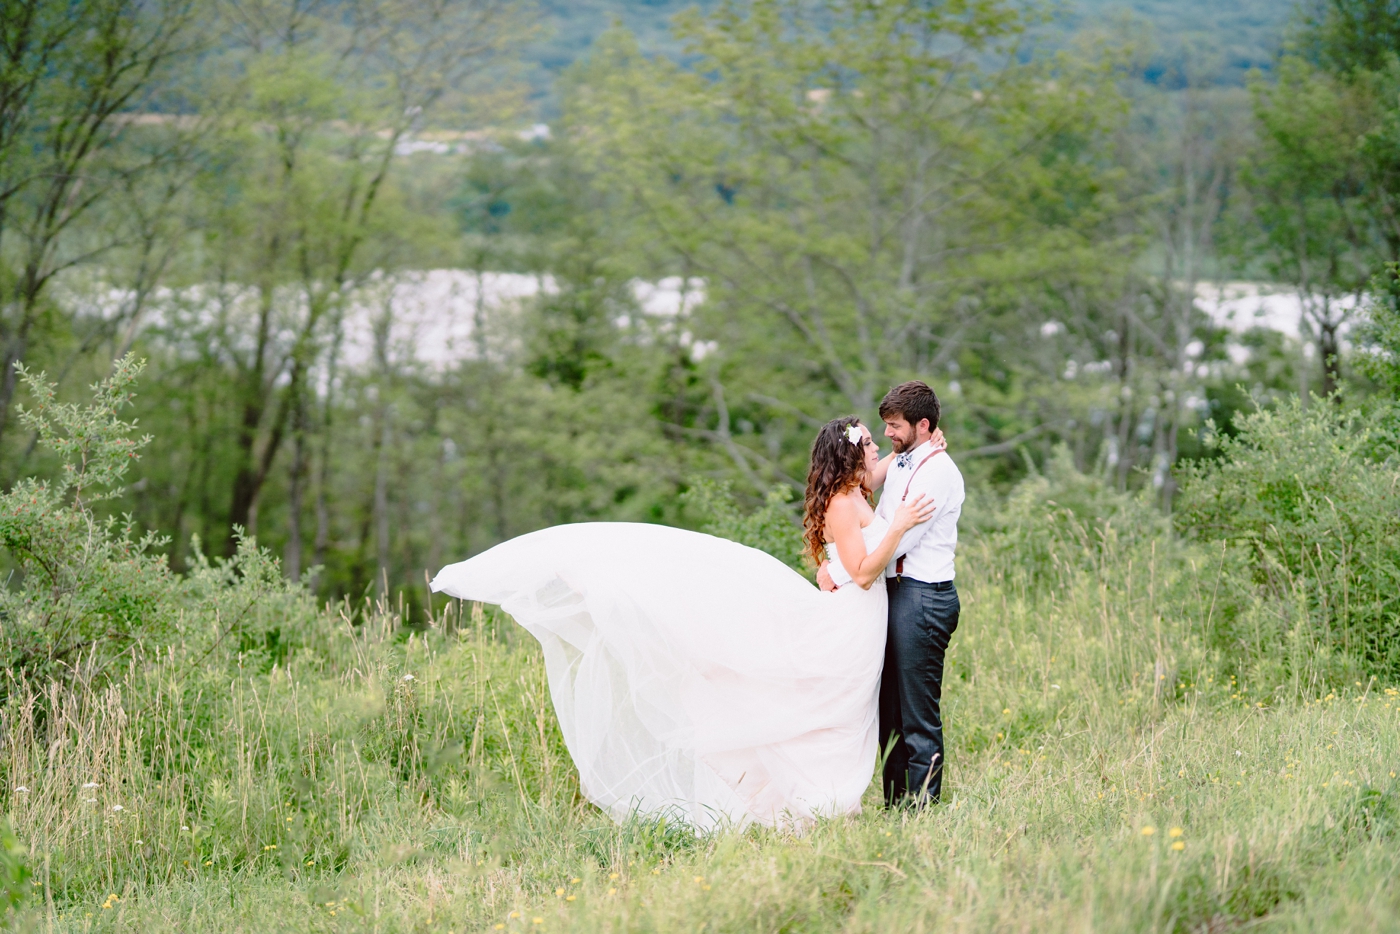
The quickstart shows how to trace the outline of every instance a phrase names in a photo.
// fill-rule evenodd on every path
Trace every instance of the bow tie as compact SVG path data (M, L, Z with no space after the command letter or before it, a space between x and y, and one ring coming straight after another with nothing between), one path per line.
M909 466L913 458L913 451L909 451L897 455L896 459L896 463L899 468L904 468Z

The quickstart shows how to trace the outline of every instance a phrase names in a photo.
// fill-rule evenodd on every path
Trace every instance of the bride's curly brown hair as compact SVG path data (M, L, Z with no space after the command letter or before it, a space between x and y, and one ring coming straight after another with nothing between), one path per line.
M805 539L813 559L819 565L824 558L825 516L832 498L859 486L863 489L868 501L872 493L865 487L864 444L851 444L847 429L861 425L857 416L844 416L832 420L821 429L813 443L804 503L804 519Z

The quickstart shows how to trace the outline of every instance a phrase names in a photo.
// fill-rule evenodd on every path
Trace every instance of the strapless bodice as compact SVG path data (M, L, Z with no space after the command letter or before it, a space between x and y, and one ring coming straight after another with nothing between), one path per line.
M824 544L828 560L828 571L839 588L853 583L853 579L840 560L835 543L829 542ZM861 530L867 555L882 541L888 529L888 522L875 515L870 523Z

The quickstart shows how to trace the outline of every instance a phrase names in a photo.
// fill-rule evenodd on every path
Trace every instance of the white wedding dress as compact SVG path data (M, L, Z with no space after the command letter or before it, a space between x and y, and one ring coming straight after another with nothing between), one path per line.
M519 537L439 572L430 587L461 599L497 604L540 641L554 705L585 796L620 821L632 814L672 816L702 829L749 823L801 826L817 816L857 813L876 764L878 691L886 633L886 593L881 581L868 591L851 584L826 594L767 553L709 535L662 526L630 523L587 523L553 527ZM864 530L867 548L874 549L887 527L878 519Z

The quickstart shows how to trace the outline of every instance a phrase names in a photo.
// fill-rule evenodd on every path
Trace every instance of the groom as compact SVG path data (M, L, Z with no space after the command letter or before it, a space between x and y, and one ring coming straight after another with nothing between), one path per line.
M885 575L888 595L888 630L879 704L881 748L889 750L882 775L886 805L935 803L940 797L945 758L940 703L945 653L959 619L960 603L953 582L957 524L964 498L964 480L951 458L930 440L940 419L940 404L933 390L921 381L909 381L891 389L880 403L879 413L897 456L888 472L876 514L888 521L903 500L923 493L938 507L930 520L906 532ZM824 567L818 578L824 589L831 589Z

